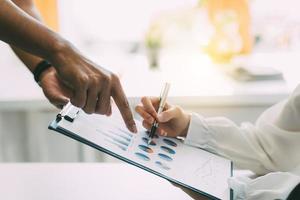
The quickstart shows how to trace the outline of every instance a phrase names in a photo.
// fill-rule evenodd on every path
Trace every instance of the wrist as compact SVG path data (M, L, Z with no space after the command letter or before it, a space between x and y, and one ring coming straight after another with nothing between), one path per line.
M58 39L53 45L51 48L52 48L51 52L50 50L49 61L54 64L55 67L58 67L66 63L67 63L66 59L72 50L73 49L70 43L66 40L60 40Z
M44 60L43 60L38 63L33 71L34 79L38 84L40 84L41 76L42 74L50 68L52 68L52 66L48 61Z
M186 137L187 135L187 134L189 127L191 118L191 114L189 113L183 113L184 128L180 135L182 137Z

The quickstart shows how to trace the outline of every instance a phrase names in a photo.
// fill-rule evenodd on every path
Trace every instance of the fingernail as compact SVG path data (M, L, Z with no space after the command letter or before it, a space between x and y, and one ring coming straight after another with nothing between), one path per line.
M60 99L63 101L61 103L64 105L68 103L69 101L69 99L65 98Z
M135 133L137 133L137 128L135 124L132 126L132 131Z
M113 115L112 114L112 112L113 111L109 110L106 115L109 116Z

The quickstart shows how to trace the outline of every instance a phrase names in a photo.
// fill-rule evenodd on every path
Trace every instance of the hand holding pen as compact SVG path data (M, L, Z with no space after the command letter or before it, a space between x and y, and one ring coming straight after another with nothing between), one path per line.
M165 83L165 85L161 93L159 100L159 105L157 113L159 115L163 110L165 106L166 102L166 101L170 87L170 83ZM153 120L155 121L152 124L152 126L150 130L148 143L149 145L152 141L154 136L155 136L157 129L159 125L158 121L157 120Z
M157 112L159 107L160 101L160 97L143 97L140 104L135 108L136 112L143 118L143 125L146 129L150 130L156 118L159 123L159 125L156 132L161 136L173 137L182 136L186 136L190 120L190 114L186 112L178 106L172 105L166 102L163 110L159 115Z

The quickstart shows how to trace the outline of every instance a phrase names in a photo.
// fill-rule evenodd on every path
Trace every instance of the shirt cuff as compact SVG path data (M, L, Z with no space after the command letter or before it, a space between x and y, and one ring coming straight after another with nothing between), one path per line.
M192 113L190 123L187 135L185 140L185 144L196 147L202 148L209 151L214 152L216 152L213 143L213 139L208 127L204 120L204 117L195 113Z
M234 199L239 200L250 199L248 200L269 199L286 199L294 188L300 181L300 177L294 174L286 172L273 172L268 174L254 179L250 179L249 177L233 177L229 178L228 182L229 186L234 192Z

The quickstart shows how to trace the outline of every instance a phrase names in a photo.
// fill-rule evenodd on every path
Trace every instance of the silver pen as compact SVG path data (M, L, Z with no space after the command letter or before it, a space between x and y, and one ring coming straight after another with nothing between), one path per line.
M159 115L163 110L165 106L166 102L166 101L170 87L170 83L165 83L164 87L161 93L159 101L159 105L157 113ZM149 143L150 145L152 141L154 136L155 136L156 131L159 125L159 124L155 119L154 121L151 128L149 135L148 145Z

